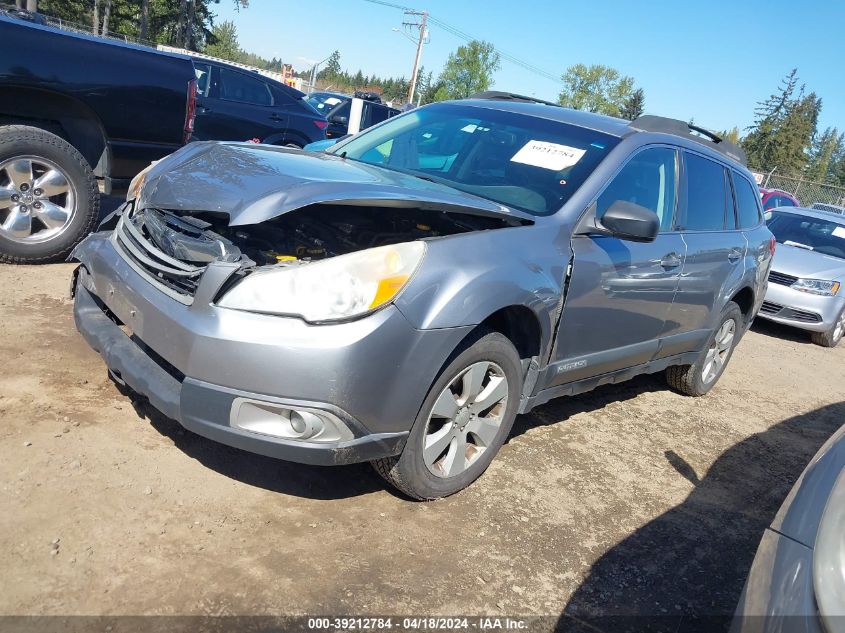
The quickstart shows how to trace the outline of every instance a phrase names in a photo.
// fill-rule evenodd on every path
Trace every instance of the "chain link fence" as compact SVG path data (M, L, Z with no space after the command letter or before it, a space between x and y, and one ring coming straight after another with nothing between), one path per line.
M845 187L810 180L797 176L789 176L777 173L777 170L765 171L751 168L761 187L782 190L791 194L799 200L803 206L808 207L815 203L821 203L845 206Z

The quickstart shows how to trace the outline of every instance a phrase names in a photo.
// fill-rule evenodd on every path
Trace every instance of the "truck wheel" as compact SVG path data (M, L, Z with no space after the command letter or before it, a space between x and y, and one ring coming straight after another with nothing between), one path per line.
M12 125L0 127L0 262L15 263L44 263L64 259L74 246L94 228L99 212L99 192L92 170L80 153L63 139L51 133L29 126Z
M825 347L836 347L845 333L845 310L842 311L833 327L829 330L825 332L811 332L811 340L816 344Z
M683 394L695 397L705 395L718 381L728 363L739 338L743 316L738 304L729 301L722 313L719 324L709 338L706 346L699 359L691 365L673 366L666 369L666 378L670 387Z
M465 488L485 471L508 436L515 418L521 392L522 381L519 355L511 342L500 333L480 328L457 350L432 386L414 423L402 455L372 462L376 470L391 484L412 498L426 500L447 496Z

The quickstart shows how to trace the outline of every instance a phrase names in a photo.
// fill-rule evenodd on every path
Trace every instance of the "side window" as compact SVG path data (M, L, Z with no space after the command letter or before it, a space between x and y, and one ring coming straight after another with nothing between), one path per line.
M789 198L781 196L779 202L779 206L786 207L792 207L796 206L794 202Z
M264 81L240 72L220 67L220 98L228 100L257 105L268 106L273 104L272 96L268 86Z
M726 212L725 227L729 230L733 230L737 229L737 213L735 205L735 198L736 194L733 187L732 188L731 179L728 170L723 170L725 182L725 200Z
M755 227L762 221L759 198L754 187L746 179L735 173L733 177L734 186L736 193L737 206L739 222L739 227L743 229Z
M373 104L371 110L369 125L374 125L388 119L390 110L386 106L379 104Z
M689 153L685 153L685 169L687 185L687 196L685 210L685 217L682 223L682 230L694 231L721 230L725 229L726 205L727 196L726 192L724 167L717 162Z
M672 229L677 187L677 156L675 150L660 147L644 150L633 156L615 177L597 199L596 215L600 219L613 203L620 200L634 203L654 211L660 219L660 230L664 232Z
M195 74L197 82L197 92L199 96L208 97L210 82L211 69L210 65L199 63L195 61L194 64Z

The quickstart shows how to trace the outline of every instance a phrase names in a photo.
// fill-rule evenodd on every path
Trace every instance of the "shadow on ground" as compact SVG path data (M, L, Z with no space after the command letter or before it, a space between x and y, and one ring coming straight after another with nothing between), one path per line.
M758 317L753 323L751 329L756 332L763 335L804 344L812 344L809 332L796 328L784 325Z
M588 576L570 599L558 621L558 631L719 631L727 628L764 529L768 526L795 481L822 444L845 420L845 403L838 403L787 419L732 446L722 454L706 473L697 473L685 460L681 449L665 452L668 462L695 487L684 502L640 528L604 554L592 567Z

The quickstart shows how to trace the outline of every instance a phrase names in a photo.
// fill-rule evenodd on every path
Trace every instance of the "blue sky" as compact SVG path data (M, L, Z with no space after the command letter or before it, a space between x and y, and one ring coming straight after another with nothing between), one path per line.
M781 0L652 0L648 2L595 0L393 0L397 4L427 11L442 21L557 76L573 63L606 64L633 78L646 94L646 112L688 120L712 129L750 126L755 104L772 93L792 67L797 67L801 81L824 99L819 127L836 126L845 130L845 51L841 30L845 20L845 0L789 2ZM402 26L403 12L361 0L333 0L318 3L299 0L250 0L250 7L236 12L230 0L224 0L216 7L217 21L231 19L236 23L242 48L269 58L276 56L300 69L309 65L305 60L321 60L338 48L344 69L383 76L410 76L415 51L412 43L391 29ZM503 60L501 70L496 74L494 88L556 101L561 85ZM433 25L421 59L425 68L439 73L448 55L464 41Z

